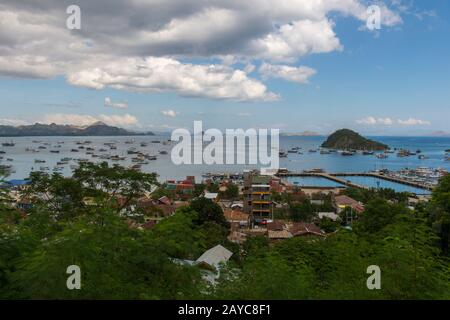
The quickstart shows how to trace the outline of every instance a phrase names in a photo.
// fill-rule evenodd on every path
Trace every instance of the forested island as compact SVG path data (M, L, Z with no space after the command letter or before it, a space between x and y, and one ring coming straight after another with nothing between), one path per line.
M379 151L383 151L389 149L387 145L365 138L356 132L349 129L340 129L329 136L325 142L320 146L324 148L346 150L356 150Z

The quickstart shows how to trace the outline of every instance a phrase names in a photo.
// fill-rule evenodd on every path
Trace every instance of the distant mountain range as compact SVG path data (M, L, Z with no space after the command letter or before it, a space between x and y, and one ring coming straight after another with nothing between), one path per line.
M0 125L0 137L9 137L32 136L122 136L145 135L155 135L151 132L139 132L129 131L125 129L112 126L110 126L102 122L96 122L89 126L81 127L70 125L42 124L37 123L33 125L14 126Z
M359 134L349 129L342 129L337 131L330 135L327 139L322 145L323 148L335 149L350 150L356 150L379 151L388 149L389 147L386 145L363 137Z
M429 136L438 137L450 137L450 133L449 132L441 131L436 131L430 134L432 135Z

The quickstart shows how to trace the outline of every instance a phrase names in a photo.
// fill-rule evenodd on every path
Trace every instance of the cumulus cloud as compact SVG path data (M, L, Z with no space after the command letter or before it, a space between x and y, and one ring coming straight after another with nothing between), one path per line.
M179 114L176 111L172 110L165 110L161 111L161 114L168 117L175 117Z
M14 126L18 126L25 125L29 124L29 122L25 120L21 119L13 118L0 118L0 125Z
M141 1L77 0L82 12L81 30L69 30L65 28L66 8L73 2L69 0L22 1L2 0L0 7L0 75L20 77L49 78L63 75L72 84L98 89L107 87L144 92L156 92L173 91L182 95L218 99L231 99L239 101L263 101L277 99L276 95L272 93L259 81L248 76L253 70L251 63L255 60L282 63L294 63L304 55L342 50L342 45L334 30L335 25L329 16L333 13L356 18L364 25L367 17L365 0L340 0L328 1L306 0L219 0ZM400 16L378 1L381 8L383 26L393 26L402 22ZM222 59L222 63L210 65L191 61ZM242 71L231 67L238 61L249 65ZM124 72L119 70L123 63Z
M371 116L367 117L355 121L359 124L369 125L373 125L377 124L377 119Z
M305 66L295 67L284 65L272 65L267 63L263 63L259 69L259 71L264 78L280 78L289 81L299 83L308 83L308 78L316 74L316 70Z
M376 118L372 116L369 116L355 121L359 124L366 125L382 125L391 126L395 124L395 123L401 125L409 126L422 125L430 125L432 124L428 121L418 119L410 118L406 120L400 120L402 119L395 120L391 118L387 117L388 118Z
M259 81L249 78L245 72L221 65L206 65L184 64L176 60L169 58L148 57L143 59L139 58L127 58L114 61L104 64L102 66L71 73L67 77L68 82L74 85L97 89L110 88L140 92L156 92L177 91L181 96L202 97L221 99L229 99L238 101L275 100L279 97L274 93L268 91L267 87Z
M398 122L401 125L411 126L418 125L431 125L431 122L429 121L417 119L412 118L408 118L410 119L404 120L399 119Z
M105 115L103 114L96 116L84 114L63 114L57 113L55 114L48 114L44 116L39 122L49 124L53 123L58 124L62 124L80 126L87 126L99 121L103 122L108 125L122 127L126 127L139 126L139 122L136 117L129 114L121 115Z
M114 103L111 99L110 97L105 97L104 104L105 107L108 107L120 109L126 109L128 108L128 104L126 103Z

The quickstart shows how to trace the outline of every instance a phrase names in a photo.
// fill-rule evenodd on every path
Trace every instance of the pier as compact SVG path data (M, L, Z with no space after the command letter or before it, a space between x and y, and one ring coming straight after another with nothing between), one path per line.
M276 176L281 177L315 177L324 178L341 184L350 187L365 189L368 189L368 187L353 183L347 180L339 178L345 176L354 176L371 177L385 180L425 190L431 191L434 189L429 185L415 182L407 180L378 173L372 172L357 173L353 172L349 173L332 173L310 172L283 172L281 173L277 173Z

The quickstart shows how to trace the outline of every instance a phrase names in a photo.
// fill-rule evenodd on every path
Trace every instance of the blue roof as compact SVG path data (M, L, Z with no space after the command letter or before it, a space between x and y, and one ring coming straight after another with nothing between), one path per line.
M31 182L28 180L23 180L15 179L13 180L7 181L7 183L11 186L21 186L29 184Z

